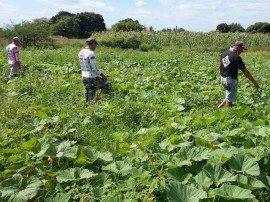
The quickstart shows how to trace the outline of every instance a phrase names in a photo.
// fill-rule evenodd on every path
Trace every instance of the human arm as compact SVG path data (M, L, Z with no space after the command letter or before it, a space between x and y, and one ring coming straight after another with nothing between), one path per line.
M252 82L257 90L260 88L259 84L257 82L253 77L252 75L247 68L243 68L245 69L241 69L242 73Z
M15 65L16 65L20 68L21 67L19 57L19 52L17 47L14 47L12 50L12 57L13 55Z
M95 57L94 53L93 53L89 55L90 62L89 66L90 64L90 69L92 73L93 71L94 75L98 76L99 74L101 77L102 72L100 68L98 66L96 61L96 57Z
M102 73L100 75L103 80L106 81L107 81L107 77Z
M222 64L221 61L219 67L220 72L220 76L222 72Z

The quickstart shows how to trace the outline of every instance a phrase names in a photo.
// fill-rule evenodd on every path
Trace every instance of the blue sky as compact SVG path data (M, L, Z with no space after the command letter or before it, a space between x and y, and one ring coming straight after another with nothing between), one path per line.
M94 12L102 15L107 28L121 20L128 18L139 21L140 23L148 28L151 26L156 30L160 30L164 28L183 28L189 31L199 31L206 32L215 30L218 24L223 23L239 23L245 28L257 22L270 22L270 16L269 12L270 4L270 0L244 0L240 1L230 0L0 0L0 28L12 22L17 23L24 21L30 21L37 18L50 18L61 11L67 11L71 13L90 12Z

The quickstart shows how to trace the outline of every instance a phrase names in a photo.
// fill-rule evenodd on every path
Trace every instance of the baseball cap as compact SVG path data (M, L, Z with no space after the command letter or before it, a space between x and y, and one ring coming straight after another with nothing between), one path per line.
M91 37L87 39L86 40L86 44L90 45L94 43L98 45L99 45L95 38L91 38Z
M234 45L236 47L240 47L244 49L245 50L247 50L244 45L243 41L236 41Z
M13 41L20 42L20 39L17 37L13 37Z

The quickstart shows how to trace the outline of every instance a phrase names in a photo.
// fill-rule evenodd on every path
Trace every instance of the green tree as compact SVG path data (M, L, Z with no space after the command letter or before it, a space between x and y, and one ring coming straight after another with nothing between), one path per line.
M53 24L57 23L64 17L70 16L68 17L76 15L71 13L70 13L66 11L61 11L56 15L54 16L48 21Z
M253 25L249 26L246 30L247 32L258 33L270 33L270 24L266 22L258 22Z
M218 31L222 33L227 33L231 30L230 29L229 25L225 23L222 23L218 25L216 29Z
M240 25L242 24L236 23L231 23L229 26L229 31L232 32L245 32L245 29Z
M172 32L172 29L170 28L163 28L162 31L165 32Z
M30 22L25 21L19 24L15 24L7 25L7 26L4 30L4 37L11 39L13 36L17 36L20 38L21 42L21 46L24 47L34 46L38 47L50 45L53 45L53 41L50 37L50 31L49 27L50 27L48 19L44 18L39 18L41 19L35 19L34 21Z
M0 37L3 37L4 32L4 28L0 28Z
M86 38L92 35L93 32L98 32L107 30L106 29L106 28L103 17L101 15L91 12L92 13L86 12L82 12L84 13L79 13L73 16L64 16L56 23L51 25L51 31L53 35L58 35L70 38Z
M178 28L175 30L173 31L179 32L183 32L188 31L183 28Z
M70 38L77 36L78 28L79 27L76 27L74 20L74 18L69 16L65 16L61 18L61 20L56 23L51 25L51 32L53 35L57 35L65 37Z
M121 20L117 23L113 25L112 26L112 30L115 31L141 31L147 29L142 25L140 24L138 20L134 20L130 18L123 20Z
M98 32L107 30L106 29L106 25L105 25L103 17L99 14L98 14L91 12L82 12L84 13L80 13L75 16L74 17L74 23L76 28L78 28L78 31L75 37L78 38L85 38L91 36L93 32Z
M150 26L149 29L150 32L154 32L154 30L152 26Z

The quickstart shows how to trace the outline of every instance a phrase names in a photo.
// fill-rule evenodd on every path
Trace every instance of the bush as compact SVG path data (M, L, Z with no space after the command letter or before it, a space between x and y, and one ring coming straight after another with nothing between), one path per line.
M255 24L248 27L246 31L248 32L255 33L270 33L270 24L266 22L259 22L255 23Z
M128 35L125 37L124 37L120 35L112 35L111 38L107 38L106 40L102 40L100 41L102 45L109 47L115 48L130 49L139 49L140 45L141 45L141 41L136 37L131 35L130 36Z
M115 31L140 31L145 30L145 27L138 22L140 21L130 19L129 17L128 19L122 20L117 23L113 25L112 26L112 30Z
M53 41L50 37L49 23L47 19L43 18L39 19L36 19L32 22L23 22L20 24L14 24L8 25L6 29L4 29L3 33L3 37L10 39L14 37L14 36L18 36L20 38L22 47L32 47L30 46L38 47L42 47L53 46Z

